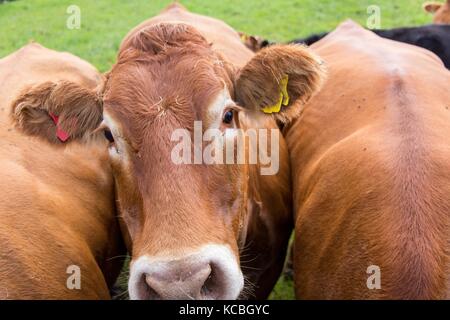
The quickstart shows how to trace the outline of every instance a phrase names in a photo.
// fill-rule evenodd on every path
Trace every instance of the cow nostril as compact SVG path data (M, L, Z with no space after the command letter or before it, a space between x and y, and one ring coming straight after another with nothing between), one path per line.
M201 289L201 292L202 296L206 297L211 295L213 292L212 293L212 289L214 286L214 271L212 268L211 271L209 275L203 285Z
M143 280L142 282L145 289L145 296L150 300L157 300L162 299L162 298L154 288L151 280L148 275L144 274L143 275Z
M224 279L221 279L219 268L213 265L210 265L211 271L209 275L206 279L203 285L201 290L202 294L203 299L217 299L221 297L223 293L224 287Z

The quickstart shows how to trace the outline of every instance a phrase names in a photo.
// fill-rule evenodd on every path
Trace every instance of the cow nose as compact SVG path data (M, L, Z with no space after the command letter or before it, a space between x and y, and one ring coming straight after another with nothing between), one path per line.
M191 299L208 300L212 299L225 300L237 299L243 289L244 279L234 252L227 245L209 244L199 248L189 254L168 256L167 254L159 256L141 255L132 260L130 266L130 274L128 284L130 300L160 299Z
M163 271L153 272L145 275L145 281L148 287L149 299L169 299L173 300L178 299L205 299L210 294L213 289L214 283L212 279L212 269L210 263L193 267L177 269L167 268Z

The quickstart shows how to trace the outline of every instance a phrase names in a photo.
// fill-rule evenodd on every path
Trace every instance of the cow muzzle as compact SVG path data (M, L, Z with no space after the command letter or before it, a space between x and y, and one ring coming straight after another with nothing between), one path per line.
M220 245L207 245L187 256L174 258L170 257L141 256L132 263L130 269L129 289L130 299L157 299L174 300L183 299L208 300L213 299L224 300L237 299L243 288L244 282L243 276L234 254L228 246Z

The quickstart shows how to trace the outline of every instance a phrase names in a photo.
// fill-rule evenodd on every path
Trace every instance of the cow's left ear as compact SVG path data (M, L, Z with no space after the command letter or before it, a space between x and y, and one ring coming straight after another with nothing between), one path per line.
M276 119L286 123L291 121L298 116L304 104L320 89L325 78L325 69L323 61L308 48L301 45L275 45L262 50L255 55L239 73L235 88L236 100L242 107L254 110L258 110L269 115L273 115Z

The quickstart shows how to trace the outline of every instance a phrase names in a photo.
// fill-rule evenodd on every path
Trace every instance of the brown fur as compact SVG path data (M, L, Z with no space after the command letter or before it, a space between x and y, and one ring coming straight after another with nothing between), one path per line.
M167 141L173 129L178 127L192 130L194 120L204 120L207 125L206 110L212 97L221 90L225 82L233 95L233 79L230 79L232 68L225 62L218 64L210 63L223 58L215 54L205 40L197 34L191 37L192 28L184 25L160 24L151 29L153 38L146 37L150 52L144 51L135 57L133 52L120 53L119 62L109 75L105 97L106 110L119 122L132 149L140 155L133 160L131 172L127 171L119 165L115 166L115 175L121 177L117 183L120 207L132 240L133 256L137 257L143 254L179 253L206 243L226 243L238 254L237 239L241 231L239 225L243 213L229 206L234 202L244 202L248 181L238 166L177 166L171 163L170 154L173 144ZM268 295L277 277L280 268L275 264L275 272L270 261L282 261L285 243L289 233L289 197L286 188L279 184L289 176L283 174L270 187L278 189L271 191L283 195L272 203L281 218L272 217L275 211L264 213L267 209L255 204L254 209L258 215L267 215L267 221L259 223L259 229L277 228L280 234L277 239L267 238L266 233L261 233L265 240L259 239L254 232L249 232L251 241L246 251L244 265L248 265L248 280L256 285L256 292L249 296L262 298ZM156 35L158 29L163 34L174 35L178 32L167 32L167 29L187 31L178 35L176 41ZM251 250L254 246L263 246L266 253L275 252L269 256L258 254ZM165 45L164 50L154 49L163 47L156 40L161 39L173 46ZM222 221L221 215L229 216L229 222ZM287 169L284 156L282 167L284 173ZM258 261L258 273L251 268ZM159 108L160 96L164 98ZM187 71L195 65L195 71ZM180 78L172 78L175 73ZM185 230L181 235L177 230ZM150 82L146 79L159 79ZM281 219L275 225L275 219ZM134 60L128 60L131 55ZM122 192L125 185L127 189Z
M292 163L295 217L295 256L294 260L296 297L302 299L449 299L449 258L450 203L447 196L450 191L448 127L450 116L448 112L450 75L438 58L421 48L383 39L348 21L325 38L313 45L312 49L324 59L329 69L329 77L323 89L306 105L302 114L286 132ZM369 276L366 271L371 264L381 267L381 289L369 290L365 284Z
M169 138L175 128L193 129L193 120L201 120L206 128L214 119L209 119L208 107L218 92L226 86L232 98L244 97L238 101L247 112L241 111L236 119L236 126L243 128L277 128L273 117L254 116L257 107L255 100L272 101L274 92L266 99L259 90L256 98L248 92L253 88L275 88L278 74L290 74L293 83L301 84L300 90L290 87L292 109L298 108L318 89L322 74L319 59L302 47L276 47L252 58L241 42L237 33L210 18L196 15L176 6L172 6L160 15L143 23L129 33L122 43L117 63L109 73L104 94L105 111L119 126L119 135L126 141L125 152L131 156L129 166L119 162L114 164L120 208L134 258L144 255L179 255L209 243L229 244L238 258L242 255L241 267L253 289L242 297L267 298L282 268L291 226L289 165L284 140L280 141L280 171L276 176L260 177L258 166L220 165L210 166L174 165L169 157L174 144ZM292 119L297 112L290 110L286 120ZM276 61L268 55L275 55L282 61ZM240 74L240 66L245 66Z
M319 89L323 72L319 59L305 48L296 46L279 46L262 52L255 57L241 42L238 33L221 21L190 13L180 5L172 5L158 16L146 21L131 31L121 44L117 62L109 73L102 93L105 114L115 122L116 147L120 147L119 156L128 160L111 159L118 207L121 215L121 226L133 259L143 255L182 255L210 243L228 245L234 252L248 281L247 289L241 297L266 298L277 280L282 268L292 223L289 161L284 139L280 137L280 170L275 176L260 176L258 165L175 165L169 156L175 143L169 140L174 129L183 128L193 131L194 120L202 120L205 128L218 119L212 119L207 109L218 93L227 88L231 98L241 97L237 102L243 105L234 106L236 127L278 129L274 117L256 116L257 102L272 102L280 75L289 74L292 82L289 88L291 103L283 114L278 116L286 121L292 120L298 113L297 109ZM89 93L87 106L97 105L95 95ZM263 97L263 89L269 89L269 97ZM222 123L219 129L224 131L228 126Z
M14 121L19 129L30 135L42 137L52 143L59 143L56 133L56 128L55 124L49 115L51 113L59 116L59 126L69 134L72 139L79 139L97 128L102 119L102 106L100 101L92 90L67 81L61 81L57 83L51 82L43 83L31 88L26 88L22 94L12 103L13 107L12 115Z
M211 45L214 50L221 53L229 62L236 66L241 67L245 65L253 56L253 52L243 45L238 33L224 22L217 19L189 12L188 10L177 2L169 6L158 15L142 23L131 30L122 42L119 52L122 52L128 45L128 38L136 35L138 31L145 29L145 26L151 25L155 25L162 22L178 22L186 23L194 27Z
M56 147L54 137L54 125L46 114L49 109L62 116L63 122L65 117L94 115L97 119L99 112L90 101L95 95L87 93L93 92L101 79L97 71L86 62L72 55L53 51L33 42L0 61L0 158L1 192L0 197L0 299L110 299L109 289L114 283L121 268L124 249L115 212L114 187L104 138L93 137L85 142L75 138L68 144ZM69 275L65 272L70 265L78 265L81 270L81 290L70 290L65 286ZM79 122L82 128L91 128L97 120L90 118ZM16 99L15 117L11 117L11 104ZM38 137L30 137L24 133L36 133Z
M444 3L438 2L426 2L422 5L425 11L433 14L433 22L436 24L450 24L450 0L448 0Z

